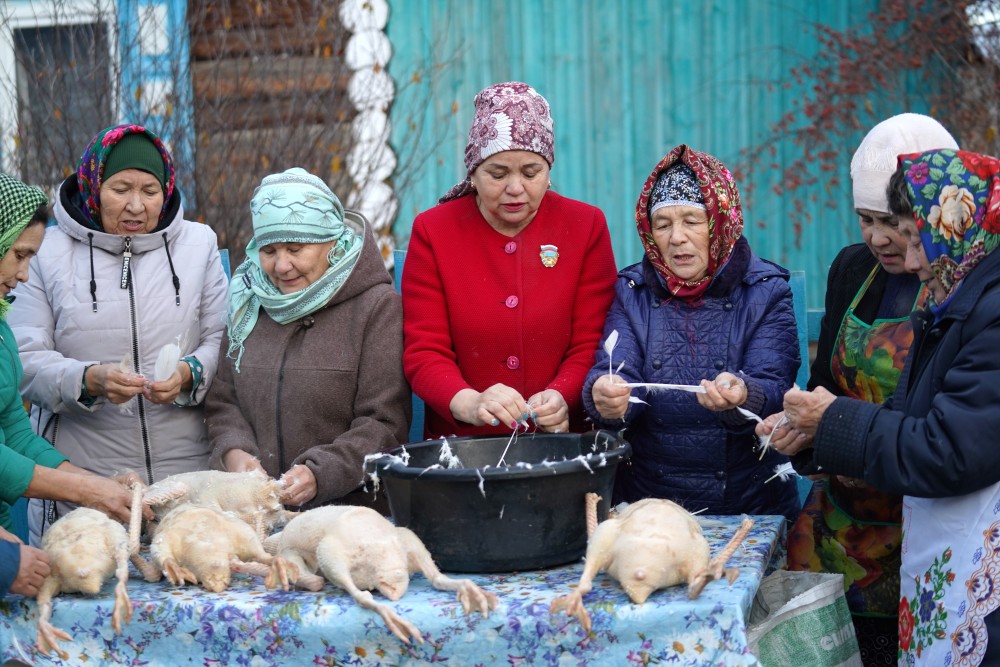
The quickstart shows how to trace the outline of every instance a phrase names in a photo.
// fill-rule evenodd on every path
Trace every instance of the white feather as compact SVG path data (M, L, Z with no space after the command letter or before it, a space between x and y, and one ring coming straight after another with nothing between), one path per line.
M158 382L169 379L176 370L181 358L181 349L177 343L168 343L161 348L155 365L154 376L154 382Z
M134 374L133 365L133 358L131 352L127 352L119 363L119 370L129 375ZM137 402L134 396L123 403L118 405L119 413L132 416L133 412L132 406Z
M612 330L604 344L604 349L610 356L617 343L619 335L617 330Z
M774 474L764 482L765 484L776 478L780 478L782 481L786 481L791 477L798 477L799 475L794 469L791 463L786 463L775 466L773 470Z
M604 349L609 357L609 375L612 375L612 354L618 340L619 335L617 330L612 330L604 344Z
M761 417L749 410L737 406L736 409L741 415L750 420L760 423L764 420Z
M758 460L762 460L764 456L770 447L771 439L774 433L779 427L788 423L787 414L783 412L781 417L779 419L773 426L771 431L760 440L761 453Z

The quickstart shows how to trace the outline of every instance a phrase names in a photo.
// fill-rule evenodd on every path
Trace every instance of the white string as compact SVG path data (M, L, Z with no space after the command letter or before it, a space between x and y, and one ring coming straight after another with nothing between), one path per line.
M694 393L706 393L705 388L699 385L671 384L669 383L624 383L624 386L632 388L647 387L645 388L676 390Z

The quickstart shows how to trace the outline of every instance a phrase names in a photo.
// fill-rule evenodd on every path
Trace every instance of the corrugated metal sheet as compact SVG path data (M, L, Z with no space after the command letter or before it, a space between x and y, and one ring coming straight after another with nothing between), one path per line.
M816 53L815 24L863 27L865 16L877 6L877 0L806 2L795 0L708 0L688 2L658 0L583 1L579 0L427 0L392 3L387 31L395 52L388 68L399 88L391 111L393 142L401 160L395 180L401 207L394 230L404 248L415 213L434 205L438 197L464 176L463 153L476 92L490 83L513 79L527 81L550 101L555 122L556 160L552 174L553 187L564 194L597 205L607 214L619 267L639 260L642 251L634 230L634 204L647 173L668 150L681 142L714 154L729 166L737 163L740 150L755 143L793 104L802 89L784 87L790 69L811 60ZM809 275L809 307L821 307L827 267L843 244L859 239L849 188L849 159L863 132L845 143L836 162L840 184L832 193L837 209L826 208L827 186L820 182L810 194L812 220L797 239L792 223L805 217L793 209L790 197L773 194L774 173L755 173L755 196L745 203L747 236L757 252L792 269L805 269ZM779 156L797 156L802 150L789 141L779 146ZM912 109L898 109L881 109L886 115Z

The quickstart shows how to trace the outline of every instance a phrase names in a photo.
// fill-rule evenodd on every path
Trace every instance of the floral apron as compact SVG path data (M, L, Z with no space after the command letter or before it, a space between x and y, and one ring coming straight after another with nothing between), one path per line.
M1000 590L996 590L994 581L1000 577L1000 482L979 491L962 496L937 499L905 497L903 515L905 537L902 544L901 588L899 608L899 665L980 665L987 647L986 616L1000 606Z
M814 484L800 516L790 531L788 539L788 569L810 571L843 573L847 601L852 613L858 616L880 618L896 618L899 602L899 550L902 537L901 524L902 498L863 485L859 488L847 485L855 482L831 477ZM853 313L880 269L877 264L852 301L843 318L831 359L831 371L843 395L879 404L894 392L913 339L913 330L909 317L875 320L868 325ZM913 307L920 307L927 299L927 289L922 287Z

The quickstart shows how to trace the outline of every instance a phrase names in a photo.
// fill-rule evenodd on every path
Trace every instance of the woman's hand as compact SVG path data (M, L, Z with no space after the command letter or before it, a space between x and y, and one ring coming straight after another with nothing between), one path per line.
M547 432L562 433L569 431L569 408L563 396L558 390L546 389L530 397L527 402L531 407L534 422L540 429Z
M170 377L165 380L146 384L143 392L147 399L154 403L161 404L172 404L185 386L189 389L192 382L191 370L187 363L182 361L178 363L178 367Z
M70 473L84 477L83 483L78 486L74 480L69 486L75 490L79 487L81 491L72 497L66 496L67 500L101 511L116 519L127 522L130 514L132 487L137 484L141 487L145 487L145 483L139 474L133 471L123 473L107 478L73 464L66 460L57 469L62 472ZM155 514L149 506L144 504L142 510L144 518L151 521L156 519ZM106 503L101 503L100 499L92 499L105 491L100 489L112 489ZM122 497L120 493L125 493L126 501L124 519L122 518L120 501ZM88 480L95 480L96 488L83 489L88 486Z
M84 506L103 512L112 518L127 524L130 518L131 493L115 480L92 474L79 476L80 482L76 496L72 501Z
M233 472L249 472L258 471L266 476L267 474L262 465L257 457L243 450L234 448L227 451L223 454L222 458L226 471Z
M118 483L131 492L135 486L145 488L146 484L140 475L133 471L114 475L110 478ZM154 521L156 517L155 513L150 506L143 504L142 511L144 518L149 521Z
M279 497L283 505L302 506L316 497L317 487L315 476L310 468L301 464L296 464L283 474L278 483L284 486Z
M127 489L130 489L137 485L144 489L145 483L139 474L133 471L132 471L111 476L113 479Z
M728 372L723 372L718 375L714 381L702 380L700 384L705 390L704 394L696 394L697 401L704 407L713 411L723 411L733 409L742 405L747 400L748 392L745 382L738 377Z
M837 397L823 387L818 387L811 392L794 389L789 390L784 397L784 410L791 426L801 433L814 438L823 415Z
M24 545L18 540L16 542L21 543L20 550L20 560L17 574L9 589L9 592L29 597L36 597L45 579L51 572L48 555L43 550Z
M87 367L85 379L88 394L92 397L105 396L112 404L122 404L139 394L143 393L147 382L143 376L135 373L122 371L117 364L97 364Z
M528 418L530 412L527 404L519 392L508 386L498 383L480 393L470 388L459 391L452 399L449 406L455 420L477 426L488 424L494 426L502 424L512 429Z
M624 379L616 375L603 375L598 378L592 387L592 397L594 401L595 407L603 419L608 420L618 419L624 416L627 411L631 389L625 385Z
M756 436L763 438L771 434L768 444L779 452L788 456L793 455L804 449L811 447L813 440L812 436L804 434L794 428L786 421L779 424L785 416L785 412L780 412L766 418L755 427Z

